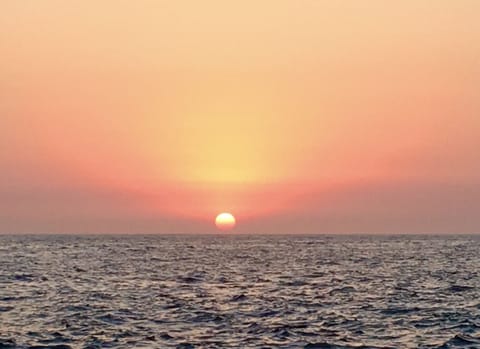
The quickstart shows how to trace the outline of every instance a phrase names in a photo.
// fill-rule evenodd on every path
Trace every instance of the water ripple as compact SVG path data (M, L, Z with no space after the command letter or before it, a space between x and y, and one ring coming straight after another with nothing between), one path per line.
M230 236L0 236L0 348L54 348L58 349L115 348L417 348L480 348L480 238L472 236L442 237L427 236L357 237L333 236L306 237Z

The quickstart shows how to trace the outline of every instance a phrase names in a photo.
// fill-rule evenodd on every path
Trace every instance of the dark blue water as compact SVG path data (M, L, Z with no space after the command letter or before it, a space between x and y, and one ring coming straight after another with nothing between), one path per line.
M0 236L0 348L322 348L480 348L480 238L472 236L450 237L418 236L372 237L192 236Z

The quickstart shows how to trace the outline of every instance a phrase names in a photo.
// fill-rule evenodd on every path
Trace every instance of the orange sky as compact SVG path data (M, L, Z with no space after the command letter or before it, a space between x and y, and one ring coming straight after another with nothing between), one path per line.
M335 1L309 0L221 1L62 1L28 1L6 0L0 3L0 232L117 232L140 233L213 232L215 214L230 210L237 218L237 231L250 233L449 232L480 232L480 0Z

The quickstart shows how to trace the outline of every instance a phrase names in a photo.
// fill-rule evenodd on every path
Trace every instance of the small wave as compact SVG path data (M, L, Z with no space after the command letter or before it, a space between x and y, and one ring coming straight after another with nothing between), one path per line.
M15 308L12 306L0 306L0 313L3 312L7 312L12 310Z
M453 285L448 288L448 291L453 292L462 292L469 291L475 289L474 287L465 285Z
M171 340L175 338L176 337L174 337L167 333L161 333L160 335L160 339L161 338L165 340Z
M123 324L125 321L124 319L119 317L112 314L108 314L104 315L97 317L97 319L103 322L119 325L119 324Z
M469 346L475 344L475 348L480 347L480 338L473 337L466 334L456 334L456 335L441 345L441 346L437 347L437 349L443 349L452 348L452 346ZM474 348L474 347L468 347L470 348Z
M184 276L179 278L179 282L184 283L190 284L193 283L198 283L202 281L202 279L198 277L192 276Z
M55 345L36 345L28 346L27 349L72 349L72 347L68 345L64 344L59 344Z
M403 315L415 312L419 312L421 309L417 307L408 308L404 308L398 307L400 308L389 308L381 310L382 313L386 315Z
M1 339L0 337L0 349L9 349L16 348L16 342L15 340L10 338L5 339Z
M357 345L331 344L327 342L321 342L317 343L309 343L303 347L305 348L303 349L395 349L394 347L390 347L384 346L380 347L376 346L365 345L361 344Z
M333 295L337 293L351 293L356 291L356 288L352 286L345 286L341 287L335 288L328 292L329 295Z
M231 299L232 302L236 302L245 301L247 298L247 296L243 294L239 294L241 295L236 295L233 297Z
M337 346L324 342L321 342L317 343L309 343L304 346L304 349L329 349L338 348Z
M29 282L34 281L35 276L31 274L16 274L12 277L17 281Z

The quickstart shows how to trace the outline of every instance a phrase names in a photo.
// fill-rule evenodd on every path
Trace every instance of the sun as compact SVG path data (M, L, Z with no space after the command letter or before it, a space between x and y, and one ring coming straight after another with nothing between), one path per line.
M217 228L223 231L231 230L235 227L236 223L235 217L232 214L228 213L221 213L216 217L215 222Z

